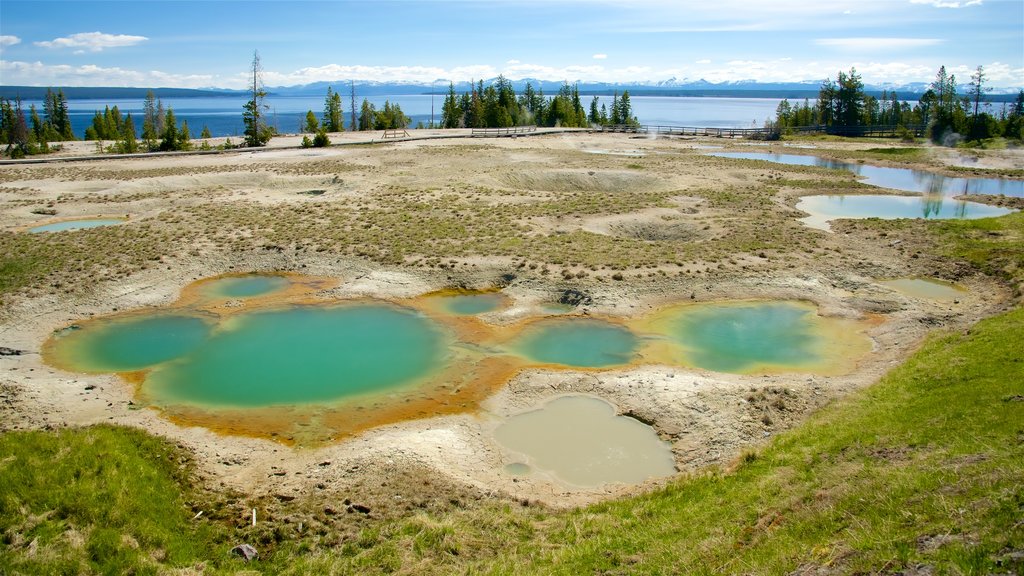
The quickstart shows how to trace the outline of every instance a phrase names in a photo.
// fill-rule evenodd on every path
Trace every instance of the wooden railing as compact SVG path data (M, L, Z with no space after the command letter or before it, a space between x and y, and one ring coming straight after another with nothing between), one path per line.
M536 132L537 128L534 124L529 126L523 126L500 128L472 128L471 137L493 137L512 136Z
M611 125L599 127L600 131L664 135L721 137L726 138L744 138L760 135L766 135L772 131L768 128L741 128L695 127L656 125ZM822 125L791 127L784 128L783 132L810 133L819 133L843 136L872 137L895 137L901 135L903 128L920 138L925 132L925 125L916 125L843 126L828 126Z
M383 138L385 139L408 138L410 136L407 130L402 128L397 129L387 129L384 131Z

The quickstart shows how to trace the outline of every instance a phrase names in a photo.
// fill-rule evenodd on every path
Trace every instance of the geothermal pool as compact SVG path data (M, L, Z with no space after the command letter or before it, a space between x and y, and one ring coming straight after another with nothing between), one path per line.
M766 161L799 166L815 166L849 171L859 176L865 183L876 186L909 192L936 195L943 195L948 197L971 194L1002 195L1017 197L1024 197L1024 180L1016 180L997 178L966 178L950 177L922 170L876 166L866 164L843 162L809 155L733 152L708 153L718 157Z
M99 227L115 225L123 223L126 220L117 218L96 218L94 219L86 219L70 220L41 225L29 228L27 232L34 233L71 231Z
M552 474L564 482L583 487L591 487L613 482L636 483L652 478L665 477L675 473L674 459L667 443L660 440L652 428L632 418L616 415L613 406L601 399L587 396L564 396L550 401L540 408L512 416L494 431L495 440L508 450L523 457L524 462L512 462L504 468L510 475L527 475L535 471Z
M967 290L955 284L931 278L901 278L889 280L883 280L878 283L908 296L943 302L951 302L962 297Z
M601 320L578 318L558 318L541 320L527 327L522 336L513 343L511 348L516 352L537 363L579 367L598 368L627 364L633 359L640 341L628 328Z
M887 219L910 218L939 219L972 219L1002 216L1014 212L1010 209L940 196L851 195L807 196L801 197L795 208L811 215L801 219L808 226L829 231L829 222L836 219L855 219L874 218Z
M233 433L272 437L299 443L320 443L381 424L472 410L523 368L544 368L550 370L604 370L656 364L744 374L758 371L836 373L853 370L856 360L871 350L861 321L819 317L815 306L799 302L730 302L669 306L642 318L606 319L570 314L550 316L539 307L534 315L508 325L489 324L482 312L507 306L512 300L500 292L483 292L455 305L435 293L399 302L370 299L334 300L317 297L330 280L284 275L245 275L202 280L186 287L176 305L81 321L56 331L43 347L46 362L74 372L119 374L135 386L141 403L159 408L171 419Z
M290 285L287 277L271 275L248 275L222 278L212 281L204 287L204 293L210 297L231 298L247 298L266 295L279 291Z
M843 162L807 155L734 152L708 153L717 157L767 161L792 165L821 167L845 170L858 175L866 184L920 194L919 196L859 195L854 194L805 196L800 199L796 208L811 215L800 220L811 227L829 231L830 220L874 218L888 219L909 218L942 219L971 219L1004 216L1014 210L954 198L966 194L1004 195L1024 198L1024 181L998 178L957 178L920 170L874 166L865 164Z

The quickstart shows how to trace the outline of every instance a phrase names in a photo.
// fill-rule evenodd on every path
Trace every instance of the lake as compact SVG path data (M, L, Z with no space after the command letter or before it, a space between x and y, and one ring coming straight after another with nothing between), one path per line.
M633 110L641 124L698 127L743 127L762 126L765 120L773 118L780 99L759 98L669 97L630 96ZM246 97L224 96L225 97L163 98L164 107L173 109L179 122L187 121L193 138L197 138L205 125L213 136L241 137L243 132L242 111ZM312 110L320 119L324 105L324 96L269 96L266 101L270 108L268 113L269 123L281 133L296 133L305 120L306 111ZM122 113L131 112L139 133L142 129L143 99L83 99L67 101L74 134L82 138L96 111L103 111L106 106L117 106ZM434 95L412 95L375 96L366 98L379 109L387 99L400 105L404 113L412 119L411 126L430 124L432 113L435 122L440 122L444 94ZM343 94L344 122L349 127L349 99ZM25 101L23 105L27 115L29 104L35 104L42 113L42 102ZM601 96L599 102L611 107L612 96ZM588 110L591 97L583 96L583 104ZM357 106L361 105L363 98L357 95Z

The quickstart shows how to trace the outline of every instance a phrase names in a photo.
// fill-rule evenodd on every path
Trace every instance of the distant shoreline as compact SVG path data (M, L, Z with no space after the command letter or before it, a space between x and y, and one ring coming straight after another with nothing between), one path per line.
M67 100L100 100L143 99L151 89L157 98L235 98L248 96L245 90L164 88L108 87L82 87L0 86L0 98L12 100L20 97L23 101L41 101L45 96L47 89L62 90ZM804 84L790 88L708 88L704 89L655 87L640 85L626 85L614 87L588 88L584 83L579 92L581 96L610 96L628 90L632 96L655 97L746 98L794 99L817 99L818 87L811 88ZM432 91L429 86L417 85L357 85L356 90L358 97L386 95L429 95L442 96L447 94L447 88L442 88L440 84ZM321 87L282 87L268 89L269 97L304 97L321 95L326 92L326 84ZM1017 93L998 94L986 94L986 101L990 103L1014 102ZM924 92L908 88L904 90L896 89L887 92L895 91L902 100L917 100ZM877 98L882 95L883 90L869 87L864 93ZM344 84L338 83L339 90Z

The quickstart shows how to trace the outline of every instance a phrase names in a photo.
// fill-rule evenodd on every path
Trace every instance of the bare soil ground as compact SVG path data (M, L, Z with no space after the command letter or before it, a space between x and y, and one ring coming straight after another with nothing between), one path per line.
M25 280L4 297L0 311L0 345L24 353L0 357L0 429L122 423L174 439L196 454L202 478L213 487L284 501L307 494L363 504L384 517L430 506L462 506L479 499L508 499L567 507L641 490L644 486L571 487L542 474L514 478L502 469L517 457L502 450L490 434L503 418L568 392L597 395L652 426L669 443L681 472L732 462L742 450L795 424L826 402L873 382L903 358L935 327L965 327L1007 305L1011 290L963 265L909 248L911 241L840 225L834 233L805 228L794 206L800 195L865 191L853 177L834 171L709 158L701 146L750 151L749 143L712 139L658 139L580 132L507 139L433 139L311 150L285 147L297 138L276 138L269 150L0 166L0 222L5 248L26 256ZM568 290L587 296L574 312L633 318L674 302L737 299L790 299L814 302L822 315L862 319L874 349L848 374L724 374L662 365L595 372L525 370L474 411L389 425L320 448L295 448L270 441L182 426L135 402L133 386L112 375L71 374L43 364L39 351L51 332L83 318L173 302L188 283L220 273L283 270L338 279L338 286L317 296L324 300L364 296L397 300L451 287L502 288L514 304L486 321L504 325L539 314ZM877 284L876 280L909 276L933 277L957 282L969 290L954 303L913 299ZM99 216L127 217L125 224L75 233L29 234L23 230L44 221ZM835 155L881 146L878 142L819 142L813 151L775 145L758 150ZM1024 166L1024 153L1013 151L979 151L970 164L980 169ZM964 164L963 157L935 149L918 166L935 169ZM88 143L74 143L60 154L88 154ZM354 134L335 137L335 142L360 140Z

